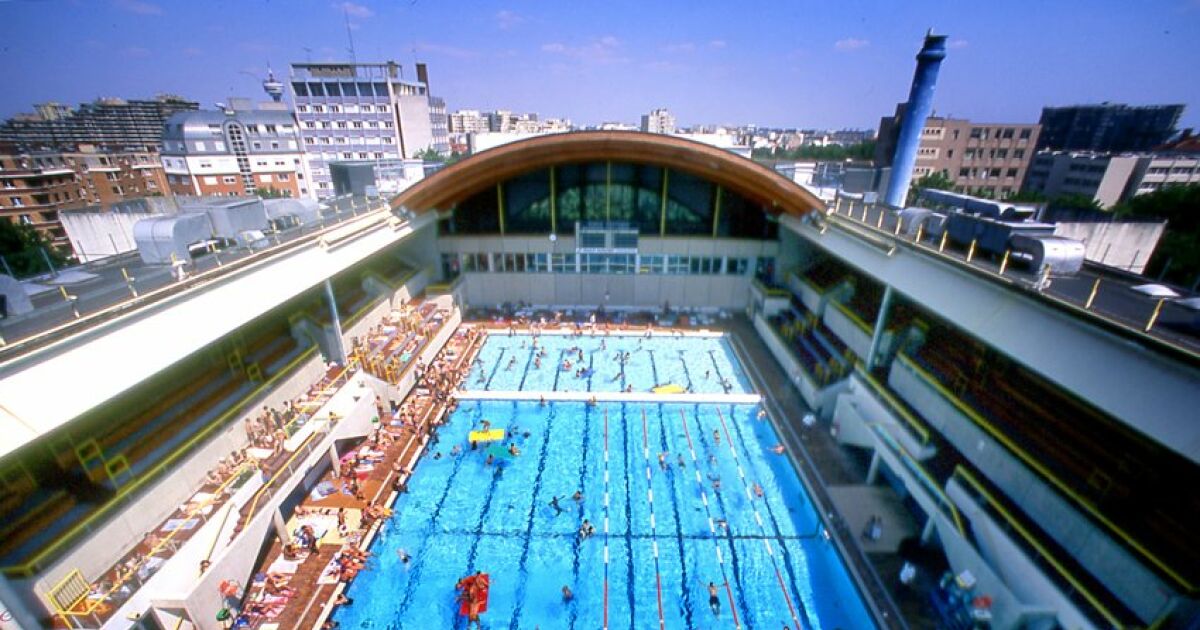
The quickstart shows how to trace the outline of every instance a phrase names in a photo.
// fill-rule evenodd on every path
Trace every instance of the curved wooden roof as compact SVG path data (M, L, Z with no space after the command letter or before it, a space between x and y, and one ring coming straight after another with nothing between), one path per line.
M571 163L606 161L657 165L688 173L722 186L779 213L802 215L826 206L818 197L773 170L720 148L675 136L626 131L588 131L544 135L503 145L468 157L433 174L402 192L390 201L391 207L423 212L433 209L447 209L470 196L504 181L535 170Z

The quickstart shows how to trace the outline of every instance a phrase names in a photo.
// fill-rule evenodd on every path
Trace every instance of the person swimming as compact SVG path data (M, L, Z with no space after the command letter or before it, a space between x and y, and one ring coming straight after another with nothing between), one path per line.
M714 615L719 616L720 612L720 603L717 586L712 582L710 581L707 587L709 595L709 605Z

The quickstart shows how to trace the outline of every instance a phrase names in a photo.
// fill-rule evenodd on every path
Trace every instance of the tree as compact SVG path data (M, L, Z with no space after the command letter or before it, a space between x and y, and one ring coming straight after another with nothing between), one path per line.
M1034 191L1021 190L1021 191L1011 195L1006 199L1009 201L1019 203L1042 203L1047 201L1048 199L1044 194Z
M907 205L913 205L915 202L920 190L926 189L941 190L954 190L954 183L944 172L938 171L927 174L915 181L909 189Z
M291 191L280 189L273 187L268 187L266 188L255 188L254 192L255 196L265 199L284 198L291 198Z
M859 160L863 161L872 159L875 147L875 141L869 141L854 145L830 145L824 146L804 145L790 151L781 147L752 149L752 158L762 161L780 161L799 160L832 161Z
M0 219L0 254L16 277L24 277L50 271L46 264L47 256L55 266L61 266L68 262L68 258L51 246L41 232L29 225L14 223L6 219Z
M427 162L435 162L439 163L444 161L445 157L431 147L418 152L415 157Z
M912 186L922 189L947 190L954 190L954 182L944 172L939 171L928 174L918 179Z
M1146 194L1136 196L1116 206L1112 212L1123 217L1162 219L1167 221L1166 231L1160 241L1146 269L1147 276L1160 276L1169 281L1190 286L1200 281L1200 235L1200 184L1168 186Z
M1048 202L1048 208L1056 210L1060 210L1064 209L1103 212L1104 210L1103 206L1091 196L1076 194L1068 194L1055 197Z

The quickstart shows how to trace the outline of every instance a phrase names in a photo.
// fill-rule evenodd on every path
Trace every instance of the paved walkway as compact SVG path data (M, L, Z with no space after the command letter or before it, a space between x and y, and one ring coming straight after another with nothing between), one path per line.
M835 506L850 530L859 534L858 544L866 553L897 553L904 538L919 534L918 526L898 495L886 486L872 486L857 484L845 486L830 486L828 490ZM881 518L880 535L877 540L870 540L863 536L871 515Z

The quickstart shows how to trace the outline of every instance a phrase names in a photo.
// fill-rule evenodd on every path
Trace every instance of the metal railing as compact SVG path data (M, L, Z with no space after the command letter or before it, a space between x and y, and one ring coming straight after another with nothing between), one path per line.
M1098 614L1114 628L1126 627L1128 623L1122 621L1069 569L1044 545L999 501L991 493L978 479L960 464L954 471L953 476L966 482L967 489L985 502L985 509L989 508L999 514L1004 520L1036 553L1039 557L1053 568L1057 574L1069 584L1092 608Z
M74 588L82 574L78 569L74 570L47 591L47 597L57 609L53 612L69 627L75 627L71 618L86 617L99 618L113 610L109 602L116 593L132 582L139 588L150 576L143 578L138 574L150 559L168 547L174 547L173 540L183 528L173 529L136 562L120 571L110 588L94 597L91 588L80 594L75 595L70 605L62 606L61 593ZM185 521L199 517L202 522L206 523L208 519L203 509L211 506L236 484L247 481L257 468L254 464L246 463L238 467L233 474L212 492L210 497L199 503L194 504L184 517ZM79 608L79 604L87 602L83 608Z
M260 396L288 376L301 364L309 359L317 351L314 346L303 351L276 374L264 381L232 407L197 432L148 471L134 478L132 482L120 488L112 499L59 536L26 562L2 568L3 573L10 577L31 577L49 559L57 555L65 545L82 535L92 531L103 520L107 518L128 499L151 481L155 479L217 430L223 427L257 403Z
M1077 303L1064 296L1045 290L1050 280L1048 268L1024 277L1010 271L1013 250L1007 247L998 265L986 264L976 259L977 241L970 243L966 254L963 258L946 251L949 243L949 231L944 229L940 238L935 241L928 240L922 223L912 235L902 234L902 218L894 217L895 224L890 231L882 226L888 209L874 204L860 204L862 211L856 215L853 201L849 203L845 213L841 212L841 197L837 203L829 209L821 220L825 223L816 229L824 234L831 223L858 235L884 250L890 255L899 247L910 248L1006 284L1023 286L1036 293L1048 302L1107 326L1111 326L1139 340L1184 356L1191 361L1200 361L1200 353L1191 348L1151 334L1168 299L1159 298L1144 320L1124 319L1099 309L1095 303L1102 284L1102 278L1096 278L1087 298ZM873 223L868 220L868 210L878 213L878 219Z
M1005 449L1069 499L1121 540L1189 593L1197 593L1197 587L1175 569L1101 512L1097 506L1077 492L1036 457L1014 441L1005 433L951 392L934 376L916 362L899 352L895 357L936 390L939 395L991 437L1001 443Z
M95 326L136 309L159 302L188 289L209 283L218 278L235 273L264 259L319 241L323 235L337 229L345 222L373 212L389 211L390 207L384 203L353 213L339 213L298 229L284 239L276 238L271 246L258 251L249 251L234 260L214 258L214 265L206 269L199 269L207 259L197 259L195 273L182 281L174 281L173 276L167 277L165 283L147 291L144 285L140 289L132 282L114 284L102 298L97 291L90 295L64 295L64 303L71 306L73 317L45 329L40 329L20 337L4 339L0 344L0 360L5 360L36 349L62 338ZM90 309L80 304L81 298L101 301ZM47 305L36 310L45 320L46 311L57 306ZM159 277L161 268L151 268L155 275Z

